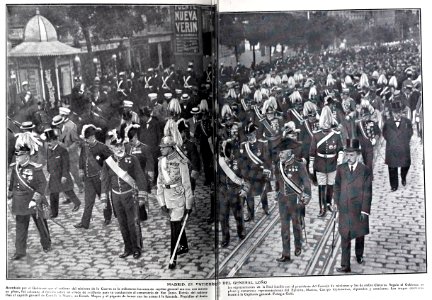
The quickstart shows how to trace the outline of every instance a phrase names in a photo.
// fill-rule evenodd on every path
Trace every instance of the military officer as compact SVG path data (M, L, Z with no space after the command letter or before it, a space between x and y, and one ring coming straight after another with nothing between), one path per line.
M253 221L255 213L254 202L254 197L259 195L263 210L267 214L269 214L268 205L267 194L269 190L269 186L268 181L271 175L271 164L270 155L268 152L267 142L263 141L258 141L256 137L256 130L258 127L252 122L247 125L245 132L248 140L241 143L240 152L242 158L242 162L241 166L244 178L251 184L246 200L248 215L245 219L245 222Z
M147 181L141 168L138 158L125 152L125 147L122 139L115 132L111 139L110 144L113 154L104 161L101 174L101 200L105 202L107 207L109 202L108 195L112 191L112 201L123 239L124 243L124 252L118 256L121 258L125 258L132 254L134 259L138 259L141 255L143 244L139 217L138 213L139 207L139 202L144 202L147 195L146 189L147 187Z
M58 216L59 198L59 193L64 192L67 197L74 203L73 212L78 211L80 206L81 202L76 195L73 189L73 181L70 172L69 155L67 150L59 144L58 137L53 129L46 129L41 137L45 138L48 145L47 156L47 170L49 174L48 189L50 194L51 218L55 218Z
M16 239L15 243L16 253L10 258L13 260L18 260L26 256L27 241L30 216L35 223L40 236L40 241L44 251L47 252L51 250L51 240L47 222L41 212L42 204L48 205L44 195L46 184L46 180L42 170L42 165L31 161L30 156L32 145L18 142L15 147L16 162L11 164L12 169L12 173L10 181L8 196L8 205L11 205L11 212L15 215L16 223Z
M229 224L229 212L231 208L237 225L237 232L238 236L241 240L245 238L245 234L243 214L243 203L249 191L250 185L242 175L242 171L240 166L241 162L239 150L239 142L234 138L224 141L221 142L221 151L219 151L218 166L219 171L217 173L219 177L217 181L218 185L219 215L219 220L221 225L222 235L222 241L221 246L224 248L228 246L230 241ZM234 131L238 130L237 125L233 125L231 130ZM234 137L238 134L235 133L231 133Z
M331 211L331 202L333 194L333 188L336 172L336 166L343 162L343 147L339 131L332 129L332 127L335 122L332 112L329 106L327 105L323 107L319 122L320 130L315 133L311 143L309 154L310 156L309 173L312 174L316 171L319 195L319 201L320 211L317 217L324 217L327 210Z
M290 222L292 222L294 236L295 256L299 256L302 250L301 239L301 225L299 220L298 213L309 203L311 195L311 184L304 162L296 158L292 150L289 145L289 140L285 139L277 148L279 159L277 162L275 170L277 196L281 223L281 232L283 249L281 257L276 260L279 262L291 263L290 246Z
M258 117L260 124L257 134L258 138L262 138L268 142L268 146L270 150L276 147L280 142L282 136L283 128L283 122L280 118L276 116L277 103L274 97L269 97L271 98L265 101L262 110L262 115ZM271 160L276 160L275 158L271 157ZM269 152L272 153L272 151Z
M337 167L335 183L334 196L335 205L339 214L339 224L338 229L341 236L341 246L342 252L341 267L336 269L339 272L346 273L351 272L350 262L351 240L355 238L355 251L356 259L359 264L363 264L364 243L365 237L369 232L369 216L371 208L372 194L372 186L371 173L368 167L359 162L360 152L359 145L359 141L355 139L349 139L346 141L345 154L346 162Z
M192 212L193 198L187 161L181 157L175 148L176 144L172 136L164 136L161 141L160 147L162 155L159 159L158 166L159 171L157 181L157 198L163 212L169 214L171 229L171 247L170 256L174 255L173 264L169 263L169 269L175 269L178 255L189 252L185 229L180 237L179 248L175 254L174 253L175 246L180 234L183 216Z
M83 125L81 137L85 142L81 149L79 164L79 171L80 175L84 180L84 197L85 205L83 215L81 221L77 224L73 227L88 229L96 196L97 194L100 198L101 192L101 184L100 175L103 163L104 160L109 157L112 153L108 147L96 140L95 136L98 129L92 124ZM104 210L104 225L108 225L111 221L112 209L109 201L108 204Z
M132 124L125 129L125 141L127 137L128 142L125 145L125 150L127 154L133 155L137 157L140 163L141 167L145 174L147 180L147 186L146 191L150 193L151 185L154 179L154 162L153 155L149 146L143 143L138 140L138 136L140 128L140 124Z

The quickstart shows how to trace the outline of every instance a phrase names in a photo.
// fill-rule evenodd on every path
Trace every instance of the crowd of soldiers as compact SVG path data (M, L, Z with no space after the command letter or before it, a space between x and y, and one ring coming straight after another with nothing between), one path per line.
M339 210L339 229L343 243L342 267L337 271L350 272L349 255L350 240L356 237L356 256L359 263L363 263L364 235L369 232L368 217L370 213L373 169L381 148L385 146L385 162L388 166L391 192L399 188L399 167L402 186L407 184L407 176L410 165L410 143L414 125L422 138L422 99L419 46L412 41L389 45L375 46L314 54L303 52L296 55L277 59L270 63L260 63L253 70L238 63L235 68L225 66L221 63L218 72L218 90L219 116L217 134L219 141L218 173L217 177L219 210L222 235L221 247L227 247L230 241L229 211L232 210L239 239L245 239L244 222L254 221L255 212L254 197L260 198L263 211L268 214L269 206L266 194L272 190L276 191L279 208L283 249L279 262L290 262L290 224L292 220L296 257L301 254L302 228L304 231L306 206L311 199L311 186L317 186L319 209L316 216L323 219L329 211L334 214ZM343 176L347 170L350 177Z
M290 262L290 224L292 220L296 257L302 253L302 231L305 227L306 206L311 201L313 185L318 187L319 219L339 209L341 218L348 225L338 228L345 238L341 272L350 272L346 254L352 238L360 241L356 251L358 263L363 262L364 235L368 233L368 218L370 213L371 193L362 193L363 201L355 206L358 211L347 213L351 206L344 205L347 184L358 184L354 191L371 191L374 164L382 146L386 144L385 162L388 166L391 191L397 191L399 182L399 167L402 185L406 185L410 162L410 141L415 124L420 139L422 135L422 98L419 48L414 42L407 42L390 46L378 46L315 54L305 52L248 68L238 63L235 68L220 66L215 75L211 64L198 79L191 61L184 72L175 69L174 65L164 69L149 68L146 72L120 72L117 77L96 77L89 87L78 75L70 96L53 105L35 101L26 81L22 83L23 91L9 108L9 162L12 168L10 187L11 211L16 217L16 252L12 259L20 259L26 255L26 244L29 218L33 218L40 233L44 251L51 251L49 228L45 218L57 219L60 194L64 194L64 203L73 203L73 212L79 211L81 203L74 190L84 194L84 211L80 222L74 226L81 229L89 229L96 195L104 202L104 225L110 224L113 212L117 217L124 242L123 258L132 255L137 259L141 256L142 246L141 222L147 218L146 202L154 186L162 212L169 215L171 228L170 268L175 268L177 255L187 253L189 249L184 226L193 206L193 196L200 172L204 173L204 184L215 190L209 197L208 223L214 222L216 217L222 233L221 247L226 247L230 244L229 214L233 211L238 238L246 238L244 222L255 222L255 198L259 197L264 214L269 214L268 192L277 190L283 249L279 262ZM352 182L346 183L342 172L351 172ZM362 217L358 224L349 218L348 213ZM213 81L217 79L217 99L213 98ZM352 223L357 227L346 230ZM45 164L48 181L43 172ZM363 179L354 180L357 175Z
M169 268L175 268L177 255L189 252L184 225L192 209L194 191L199 173L204 172L204 185L211 186L214 181L214 173L212 164L202 162L212 161L213 141L212 115L213 99L212 86L213 82L212 65L208 65L201 78L195 74L193 62L189 62L187 70L181 72L172 65L164 70L149 68L146 73L120 72L117 78L105 76L95 78L91 86L86 85L78 75L74 79L75 85L70 96L53 106L38 102L28 89L28 82L22 82L23 92L17 96L18 101L9 107L9 160L12 170L8 196L12 212L16 217L16 252L12 259L17 260L25 256L28 227L30 216L34 219L40 234L44 251L51 251L51 242L47 219L58 220L60 194L64 194L63 204L73 203L73 212L79 211L81 203L74 190L84 194L84 209L81 220L75 227L81 229L89 229L97 195L104 204L103 216L105 226L110 224L113 213L118 220L124 243L124 251L119 257L124 258L132 254L135 259L140 258L143 245L140 222L147 219L148 198L153 187L163 213L169 215L171 227L171 248ZM208 223L214 222L213 213L208 212ZM44 165L49 176L47 180L44 174ZM215 198L211 197L213 211Z

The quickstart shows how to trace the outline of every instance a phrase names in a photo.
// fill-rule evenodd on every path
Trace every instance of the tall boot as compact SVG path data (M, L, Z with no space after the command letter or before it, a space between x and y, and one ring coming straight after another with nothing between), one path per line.
M318 186L319 192L319 201L320 211L318 215L318 217L324 217L326 214L326 203L325 205L326 199L326 195L325 191L326 187L325 185L320 185Z
M333 211L332 208L333 189L333 185L327 185L326 198L326 202L327 210L331 212Z
M178 247L177 251L177 255L179 255L190 252L189 251L188 244L186 234L186 230L184 230L180 238L179 246ZM179 223L175 226L178 226L178 233L180 233L182 225L182 222L176 222Z
M170 223L171 231L171 243L170 258L170 260L173 254L176 243L178 238L178 234L177 229L176 222L171 221ZM172 265L170 262L169 265L169 269L174 269L176 266L176 262L177 256L175 253L174 259Z

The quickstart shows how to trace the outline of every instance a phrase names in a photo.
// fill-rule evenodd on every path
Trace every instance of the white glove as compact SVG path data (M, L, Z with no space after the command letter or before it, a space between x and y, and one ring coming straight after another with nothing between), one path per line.
M247 197L247 195L246 191L242 190L241 190L239 194L240 197L245 198Z
M34 207L36 207L36 202L34 201L30 201L28 207L30 209Z
M309 164L309 173L312 174L314 173L314 164L315 163L311 162Z
M341 155L340 152L337 159L337 165L339 165L343 163L343 161L344 157L342 153Z
M376 143L376 139L374 138L372 138L371 141L372 146L374 146Z

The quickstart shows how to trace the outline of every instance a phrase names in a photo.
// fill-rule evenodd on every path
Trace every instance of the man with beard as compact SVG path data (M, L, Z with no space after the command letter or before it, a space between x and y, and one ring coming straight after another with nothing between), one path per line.
M101 201L105 201L107 209L109 203L108 194L112 191L112 200L118 221L124 244L124 252L118 256L121 258L125 258L132 254L134 259L138 259L141 255L143 244L139 216L138 212L139 210L138 202L144 202L147 195L146 189L147 183L139 162L135 156L126 154L123 142L123 138L119 138L115 131L111 138L110 143L113 155L104 160L101 175Z
M31 216L35 224L40 236L40 241L45 253L51 251L51 240L47 222L44 217L40 212L43 204L48 205L44 196L46 185L46 180L42 169L42 165L35 163L30 160L30 153L36 150L33 142L29 139L28 143L16 141L15 150L16 162L11 164L12 170L8 194L8 204L16 220L16 230L15 253L10 260L18 260L26 256L29 220Z
M79 172L80 176L84 181L84 197L85 205L83 214L80 222L74 225L75 228L82 228L87 229L89 228L92 212L95 202L96 195L101 196L101 184L100 175L103 163L104 160L112 154L109 148L104 144L96 140L95 136L98 129L92 124L83 125L81 137L85 142L81 148L79 163ZM108 204L104 210L104 226L108 225L111 221L112 209L109 201Z
M74 203L73 212L78 211L81 203L73 190L74 184L70 172L70 164L68 150L59 144L58 138L53 129L46 129L41 137L45 138L48 145L47 158L47 170L49 174L48 189L50 196L51 218L55 218L58 216L59 200L59 193L62 192Z

